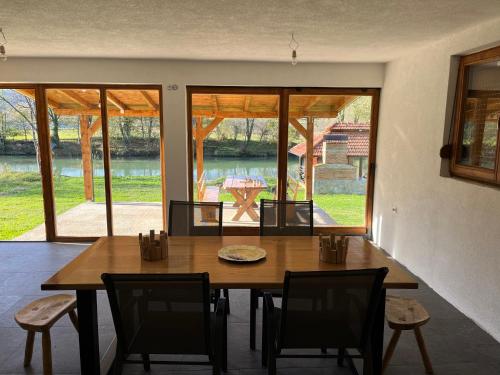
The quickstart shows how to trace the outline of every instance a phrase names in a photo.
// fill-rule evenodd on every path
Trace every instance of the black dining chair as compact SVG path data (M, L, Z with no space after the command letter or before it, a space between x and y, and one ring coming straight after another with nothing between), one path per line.
M209 273L189 274L105 274L101 276L106 288L117 338L117 348L114 366L114 374L121 374L123 363L142 363L147 372L152 364L188 364L213 365L213 374L219 374L227 369L227 333L226 300L219 298L215 313L210 312ZM151 360L150 354L193 355L208 355L208 361L183 361ZM141 359L131 360L130 355L141 355Z
M169 206L168 236L221 236L223 233L223 202L195 202L171 200ZM214 289L212 295L212 302L216 303L221 293L221 289ZM230 313L229 300L229 293L228 289L224 289L222 294L226 297L228 305L227 312Z
M281 236L285 235L292 236L312 236L314 231L313 216L313 201L285 201L261 199L260 206L260 236ZM282 293L282 289L269 289L265 290L257 289L250 289L250 347L253 351L256 346L256 314L258 307L258 298L263 296L264 291L270 293L275 297L281 297Z
M264 301L263 335L267 338L263 350L264 362L268 367L268 373L272 375L276 374L276 358L337 358L338 365L343 365L344 358L353 372L358 374L351 358L363 358L363 374L372 374L374 356L373 351L372 336L374 332L376 314L381 303L385 303L385 294L382 283L389 270L385 267L377 269L339 271L285 272L283 295L281 308L276 308L271 294L265 292ZM338 349L338 355L326 354L285 354L286 349L314 349L316 348L329 348ZM355 350L360 354L350 354L348 350Z
M171 236L221 236L223 232L223 202L195 202L171 200L169 206L168 235Z

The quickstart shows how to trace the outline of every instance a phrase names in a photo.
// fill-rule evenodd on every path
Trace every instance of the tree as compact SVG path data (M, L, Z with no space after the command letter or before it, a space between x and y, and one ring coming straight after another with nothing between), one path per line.
M27 126L31 130L32 140L35 151L38 168L40 171L40 159L39 144L37 135L36 114L35 105L34 100L23 95L19 95L23 98L19 98L18 97L16 101L16 96L12 95L8 98L6 94L5 96L4 90L0 90L0 100L9 106L18 116L23 126Z
M52 125L51 144L53 144L55 148L59 148L60 147L59 128L59 124L60 116L56 114L53 110L53 109L49 108L48 111L49 116L53 126Z

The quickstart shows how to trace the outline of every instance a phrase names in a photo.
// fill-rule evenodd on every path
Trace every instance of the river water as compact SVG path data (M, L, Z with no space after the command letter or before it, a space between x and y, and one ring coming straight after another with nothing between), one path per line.
M277 163L276 159L248 159L226 158L221 158L217 159L204 159L204 168L207 180L212 180L231 175L260 176L273 177L277 177ZM111 159L112 176L160 176L160 163L159 159L152 159L131 158L127 159ZM37 172L37 165L34 157L11 156L0 156L0 170L6 167L9 170L15 172ZM53 160L54 175L74 177L82 177L81 160L69 158L57 158ZM94 170L94 176L104 176L102 160L94 160L93 164ZM289 161L292 165L289 166L289 171L296 171L297 161Z

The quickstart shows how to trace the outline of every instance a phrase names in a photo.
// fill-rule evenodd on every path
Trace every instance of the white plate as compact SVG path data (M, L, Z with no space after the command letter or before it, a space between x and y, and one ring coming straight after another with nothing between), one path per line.
M234 262L254 262L265 258L267 254L266 250L263 249L256 246L248 245L232 245L221 248L218 252L218 257L222 259Z

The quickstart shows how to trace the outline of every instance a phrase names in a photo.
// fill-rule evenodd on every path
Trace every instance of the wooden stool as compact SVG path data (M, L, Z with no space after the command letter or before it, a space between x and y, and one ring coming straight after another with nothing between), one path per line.
M28 367L31 362L35 332L42 332L43 366L44 375L52 375L52 369L51 343L50 334L50 329L64 314L68 314L74 326L78 332L78 320L75 312L76 304L76 299L73 295L60 294L46 297L33 301L15 314L15 320L22 328L28 331L25 350L24 367Z
M392 356L402 330L413 330L417 341L425 368L427 374L433 374L433 370L424 342L420 329L420 327L428 322L430 317L424 307L415 300L392 296L386 296L386 317L389 327L395 330L386 351L383 361L383 371L385 370Z

